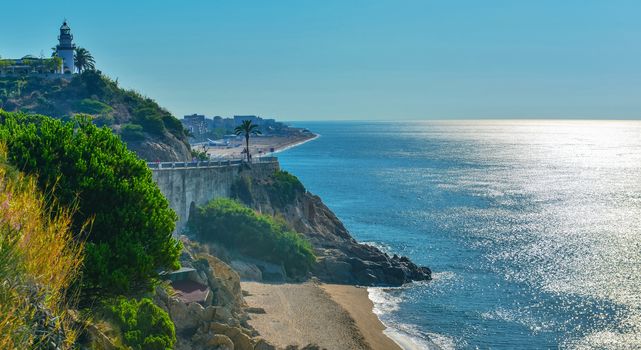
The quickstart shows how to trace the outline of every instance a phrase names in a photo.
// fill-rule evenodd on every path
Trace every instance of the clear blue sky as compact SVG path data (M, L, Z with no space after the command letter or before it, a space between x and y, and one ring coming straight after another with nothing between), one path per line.
M635 0L466 0L397 0L185 1L32 1L3 2L0 17L0 56L49 55L62 20L67 17L77 44L91 50L101 70L128 88L133 88L153 98L179 117L190 112L212 115L254 114L286 120L365 119L529 118L641 118L641 1Z

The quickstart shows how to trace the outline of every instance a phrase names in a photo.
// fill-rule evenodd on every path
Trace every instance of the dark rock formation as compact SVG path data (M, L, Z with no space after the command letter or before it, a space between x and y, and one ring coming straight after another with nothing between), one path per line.
M314 247L319 260L312 273L324 282L346 284L398 286L412 281L431 280L431 270L426 267L420 267L410 261L407 257L391 256L372 246L359 243L354 239L336 216L322 201L319 197L304 190L302 185L296 186L295 195L283 202L283 196L273 190L276 179L270 178L257 180L246 178L237 187L244 190L237 197L247 205L264 214L282 216L296 231L305 235ZM250 181L250 186L241 184Z

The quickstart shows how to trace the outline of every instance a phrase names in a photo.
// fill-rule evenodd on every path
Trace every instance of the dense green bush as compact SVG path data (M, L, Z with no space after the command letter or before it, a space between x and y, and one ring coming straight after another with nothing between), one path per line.
M181 121L174 117L169 113L165 113L162 117L162 120L165 127L171 134L175 135L179 139L185 135L186 135L186 131Z
M301 235L288 229L285 223L274 219L268 216L258 214L251 209L234 200L224 198L220 198L210 202L203 207L199 207L190 217L188 224L190 229L202 240L219 243L231 249L248 256L276 263L283 264L288 275L293 277L306 273L315 261L315 257L310 243Z
M76 110L80 113L92 114L96 115L101 114L105 114L111 112L113 109L109 106L97 100L87 98L81 100L76 103Z
M167 350L172 349L176 339L175 328L169 316L164 310L157 306L149 298L144 298L139 301L132 299L118 298L106 307L108 312L122 332L124 343L136 350Z
M192 148L191 153L192 158L193 158L199 161L205 161L209 160L209 157L206 151L201 151L193 150Z
M165 126L161 115L158 114L157 111L152 108L148 107L144 107L135 111L134 116L136 121L146 130L153 134L159 134L165 131Z
M121 128L120 132L121 136L124 140L130 141L135 140L140 140L144 138L143 128L141 125L128 123L129 124L124 124Z
M303 185L297 177L285 171L277 171L271 176L271 180L266 188L272 204L281 208L293 201L298 193L303 193L306 191Z
M69 123L43 116L8 113L0 111L0 142L7 143L8 161L23 172L38 175L38 184L44 193L52 194L61 205L77 208L73 216L72 230L86 240L85 249L86 254L82 280L84 293L89 293L93 291L103 294L125 294L138 292L153 285L159 269L177 268L181 245L172 236L176 216L153 180L147 165L132 152L107 128L98 128L86 119L79 118ZM93 220L89 228L84 226L88 220Z

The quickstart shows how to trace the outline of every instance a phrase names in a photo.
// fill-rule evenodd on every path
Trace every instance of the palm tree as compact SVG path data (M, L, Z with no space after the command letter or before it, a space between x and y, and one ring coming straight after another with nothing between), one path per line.
M79 74L86 70L95 70L95 61L93 57L89 51L81 47L77 47L75 50L74 59L74 65L77 69Z
M258 130L259 126L255 124L253 124L251 120L244 120L241 124L234 129L234 133L237 135L245 134L244 135L246 142L246 148L245 150L247 154L247 161L250 162L251 158L249 148L249 141L250 135L259 135L262 133Z

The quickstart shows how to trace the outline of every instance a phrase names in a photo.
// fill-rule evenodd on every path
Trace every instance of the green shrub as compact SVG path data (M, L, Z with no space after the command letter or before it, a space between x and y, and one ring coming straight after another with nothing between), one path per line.
M306 191L303 185L297 177L285 171L276 171L271 178L272 181L268 184L266 188L271 201L274 205L281 208L288 204L292 203L298 193L303 193Z
M39 188L45 193L53 195L61 206L78 208L72 218L72 229L80 237L86 240L82 283L84 293L96 292L103 295L136 293L144 289L151 289L159 269L177 268L181 245L172 236L176 216L154 182L146 163L129 150L109 128L98 128L88 120L79 118L74 121L67 122L42 116L0 112L0 141L6 142L9 162L26 173L37 175ZM85 230L85 222L92 220L89 230Z
M165 127L168 131L174 135L179 138L183 136L185 133L184 128L182 122L171 115L169 114L165 114L162 118L163 123Z
M144 138L143 127L137 124L133 124L129 123L128 124L124 124L121 128L120 132L121 136L124 140L140 140Z
M192 148L191 153L192 158L193 158L199 161L205 161L209 160L209 157L206 151L201 151L193 150Z
M139 109L135 111L134 116L136 122L143 126L144 130L149 132L153 134L162 134L165 130L164 122L163 121L162 116L158 114L156 110L152 108L145 107Z
M77 112L95 115L100 114L105 114L110 113L113 109L109 106L97 100L93 99L86 98L77 102L75 107Z
M175 328L169 316L164 310L157 306L149 298L144 298L139 301L133 299L117 298L112 304L107 306L108 312L113 319L121 329L125 344L131 347L135 350L159 350L172 349L176 339Z
M293 277L307 272L315 261L315 257L310 243L301 235L288 229L287 225L282 221L278 221L271 217L259 214L249 208L234 200L223 198L219 198L196 210L190 218L188 223L190 230L196 234L201 240L219 243L225 246L248 256L276 263L283 264L288 275Z

